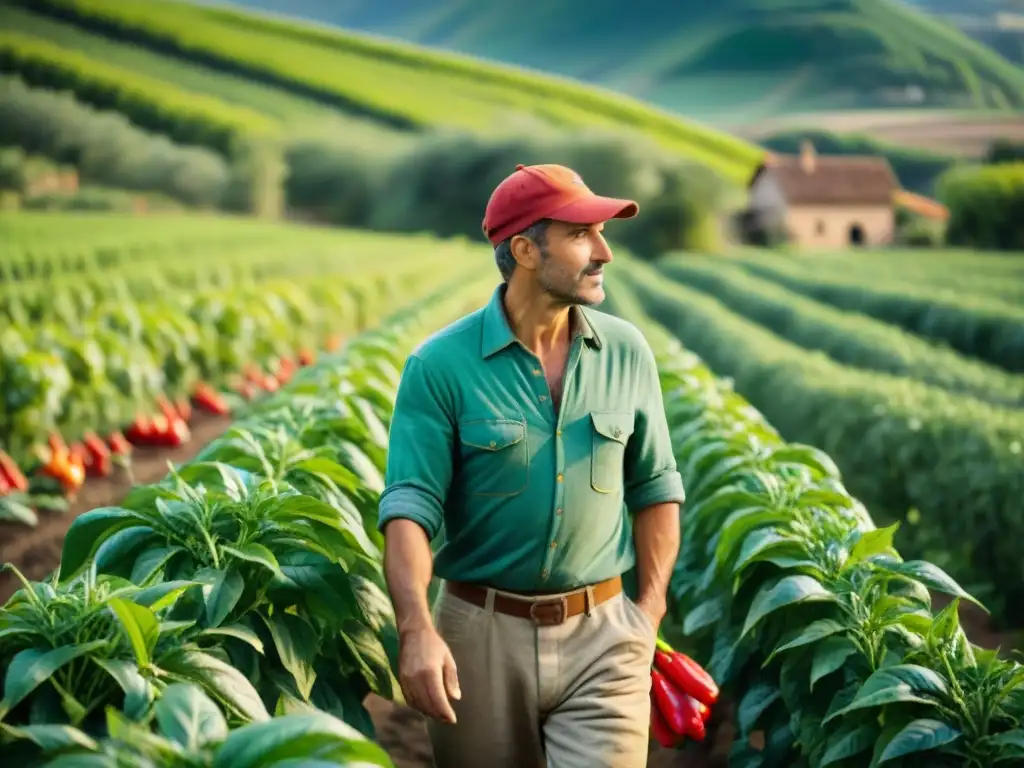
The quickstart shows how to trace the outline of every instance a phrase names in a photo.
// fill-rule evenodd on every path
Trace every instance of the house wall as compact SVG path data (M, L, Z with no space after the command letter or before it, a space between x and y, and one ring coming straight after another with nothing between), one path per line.
M797 245L818 248L845 248L851 246L851 228L858 224L863 232L863 245L881 245L891 242L895 226L893 207L889 206L856 207L852 206L801 206L789 208L786 214L786 225Z
M762 221L783 221L786 211L786 201L781 189L770 173L763 173L749 189L748 206L751 210L756 211Z

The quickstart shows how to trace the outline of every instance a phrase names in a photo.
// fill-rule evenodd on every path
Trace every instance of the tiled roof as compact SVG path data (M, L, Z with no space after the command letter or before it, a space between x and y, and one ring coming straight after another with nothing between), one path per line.
M867 156L818 156L810 149L805 149L806 155L768 155L751 180L752 185L763 173L769 173L776 180L789 205L891 205L894 192L899 188L899 182L886 158Z

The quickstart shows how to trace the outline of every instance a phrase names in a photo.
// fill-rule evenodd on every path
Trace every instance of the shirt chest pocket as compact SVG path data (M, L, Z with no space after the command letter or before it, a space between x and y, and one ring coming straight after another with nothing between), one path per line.
M634 430L634 413L627 411L620 412L592 412L591 417L592 426L591 465L591 485L594 490L601 493L611 493L619 491L623 487L625 451L630 436Z
M527 489L530 460L525 421L509 419L463 421L459 425L463 488L466 496L513 496Z

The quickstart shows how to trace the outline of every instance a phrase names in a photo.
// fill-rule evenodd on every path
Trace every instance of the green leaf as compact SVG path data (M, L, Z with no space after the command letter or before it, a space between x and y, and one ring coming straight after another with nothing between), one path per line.
M330 758L344 765L346 761L357 762L361 765L390 768L393 764L384 749L366 738L354 728L338 718L322 713L284 715L262 723L245 726L231 732L214 758L213 768L259 768L272 765L287 759L303 758L315 753L319 758Z
M759 717L776 701L782 696L778 686L768 683L759 683L748 689L739 703L737 714L737 724L741 735L745 738L750 734L756 725Z
M222 550L241 560L261 565L274 574L280 574L279 563L271 550L258 542L248 542L239 547L222 546Z
M113 598L108 601L108 605L118 619L125 634L130 643L138 665L142 667L148 666L152 661L152 652L160 635L159 622L154 612L149 608L121 598Z
M45 752L76 748L77 747L95 751L100 747L95 740L80 730L71 726L59 724L44 724L17 726L0 724L3 730L15 739L28 739L35 743Z
M137 512L119 507L100 507L86 512L75 518L65 535L60 562L60 582L66 582L79 574L104 542L120 530L133 526L148 524L148 520Z
M241 717L248 720L259 721L267 720L269 715L258 693L249 680L238 670L210 654L190 649L178 648L165 655L160 661L161 667L181 680L194 682L202 686L205 690L230 707Z
M221 570L216 572L212 585L203 589L206 594L205 601L207 627L217 627L222 623L234 608L244 591L245 583L240 573L235 570Z
M979 601L968 593L954 580L939 567L927 561L908 561L900 563L889 558L877 558L876 564L893 572L914 578L931 589L970 601L987 612L987 608Z
M110 573L130 577L132 566L140 551L156 538L156 534L153 528L147 525L134 525L119 531L106 539L94 554L98 573Z
M848 657L859 649L847 636L833 636L827 638L815 649L810 676L810 687L813 691L814 686L817 681L842 667Z
M194 586L202 586L203 582L187 580L176 580L172 581L160 582L135 592L131 599L135 603L149 608L154 611L158 611L173 605L186 590Z
M783 607L808 602L835 601L835 596L816 580L808 576L799 574L785 576L773 585L763 587L754 598L741 633L741 639L764 617Z
M724 614L724 598L719 596L700 604L688 612L684 620L682 630L685 635L692 635L701 629L718 621Z
M871 724L852 725L844 726L829 738L828 747L823 755L819 767L824 768L835 763L857 755L871 748L874 744L878 735L878 727Z
M958 739L963 735L960 731L940 721L932 719L917 719L908 724L889 742L879 760L879 764L908 754L939 748Z
M857 709L880 706L886 704L901 702L934 705L937 699L948 695L948 688L944 680L935 672L927 668L912 664L901 664L877 670L867 679L850 704L826 718L825 722L835 717Z
M234 624L223 626L203 629L200 633L201 636L217 635L229 637L233 637L246 643L252 647L262 655L264 652L264 646L262 641L256 633L248 627L241 624Z
M125 693L124 703L122 708L129 719L138 720L144 716L154 697L154 691L151 683L140 674L138 666L128 660L116 659L105 659L96 657L93 661L113 677Z
M885 528L866 532L861 535L851 551L846 564L848 566L862 561L872 555L891 552L893 545L893 538L900 525L899 521Z
M766 666L774 659L776 655L784 651L812 643L840 632L844 631L848 628L833 619L822 619L813 622L805 627L799 629L792 633L790 638L777 647L766 659L762 666Z
M176 683L167 687L154 707L155 717L164 736L180 745L191 753L207 744L220 742L228 736L228 726L222 713L215 703L194 684L186 683Z
M316 676L312 664L318 652L316 631L303 618L285 613L277 613L268 619L261 615L271 632L281 663L294 679L299 692L304 699L308 701Z
M77 645L64 646L48 651L42 651L36 648L30 648L15 654L9 663L5 677L3 698L0 702L0 719L61 668L71 661L108 645L109 640L101 639Z
M180 545L156 547L146 550L137 557L129 577L132 582L141 586L147 583L177 553L185 551Z

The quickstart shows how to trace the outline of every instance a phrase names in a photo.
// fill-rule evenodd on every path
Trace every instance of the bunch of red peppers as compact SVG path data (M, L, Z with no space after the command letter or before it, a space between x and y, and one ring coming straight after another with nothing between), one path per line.
M702 742L706 736L705 724L711 715L711 707L717 702L719 694L718 686L707 672L689 656L673 649L660 637L657 642L652 670L651 709L651 733L661 746L668 748L680 748L687 738Z

